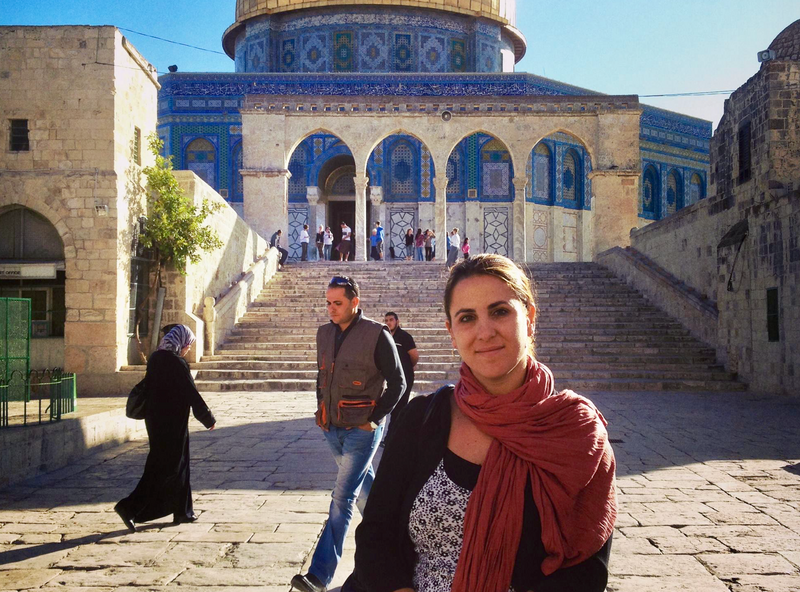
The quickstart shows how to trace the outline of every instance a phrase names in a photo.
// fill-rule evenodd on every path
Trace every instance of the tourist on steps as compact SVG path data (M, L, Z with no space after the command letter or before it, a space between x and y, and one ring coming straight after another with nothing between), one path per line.
M352 231L350 227L345 222L341 222L341 226L342 238L337 248L339 252L339 261L347 261L350 254Z
M384 228L381 226L380 221L375 221L375 230L377 234L377 242L376 247L378 255L378 260L384 260L384 243L385 239Z
M452 268L458 260L461 242L458 228L454 228L450 234L450 245L448 249L448 253L446 263L448 269Z
M415 261L424 261L424 254L425 236L423 233L421 228L418 228L417 233L415 237Z
M310 239L309 231L308 233L309 228L308 224L304 224L299 236L299 241L301 245L301 261L308 261L308 250Z
M452 269L444 294L444 308L451 340L463 360L458 383L410 401L387 442L356 539L355 571L341 590L409 592L563 591L602 592L606 588L611 541L617 510L615 496L615 462L602 415L590 401L570 391L556 392L552 372L534 358L535 303L528 277L516 264L503 256L482 254L460 262Z
M316 234L315 241L315 245L317 249L317 257L318 261L324 260L324 226L319 224L318 230Z
M386 415L391 412L405 389L405 380L394 340L385 325L364 317L360 309L359 286L354 280L344 276L334 276L329 284L326 294L327 311L331 322L319 328L316 339L318 368L317 383L318 410L315 416L339 468L329 510L329 516L318 542L307 574L297 574L291 581L293 588L305 592L324 592L332 580L342 555L344 542L360 491L364 494L362 499L368 495L374 478L372 460L380 442Z
M158 348L149 358L145 378L147 397L145 422L150 448L143 475L134 491L115 505L114 509L131 532L135 532L135 524L154 520L172 514L174 523L195 522L190 483L189 431L188 427L189 409L207 429L214 429L216 420L196 388L185 358L195 340L193 332L184 325L175 325L162 340Z
M414 251L415 247L414 242L414 235L413 228L408 228L405 236L406 258L407 261L411 261L414 257Z
M330 228L331 227L326 227L323 236L323 259L327 261L331 261L331 254L334 237Z
M285 263L287 259L289 254L287 250L281 247L282 230L278 229L271 237L270 240L270 247L274 247L279 251L280 255L279 265L279 269L281 269Z

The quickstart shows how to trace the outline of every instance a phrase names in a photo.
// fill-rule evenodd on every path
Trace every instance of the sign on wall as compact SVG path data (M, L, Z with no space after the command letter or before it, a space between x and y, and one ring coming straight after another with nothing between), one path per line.
M0 264L0 279L56 279L56 263L48 263L46 264Z

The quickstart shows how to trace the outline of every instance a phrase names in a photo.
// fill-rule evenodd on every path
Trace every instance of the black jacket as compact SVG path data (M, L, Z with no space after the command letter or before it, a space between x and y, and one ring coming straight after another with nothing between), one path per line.
M393 592L402 588L412 588L416 555L408 531L409 514L415 498L444 456L450 431L450 396L453 387L445 387L433 395L418 397L411 401L398 419L397 427L388 441L370 493L362 522L356 532L355 576L361 588L369 592ZM592 557L578 565L561 569L547 577L542 574L540 566L546 555L541 538L541 524L529 481L527 488L523 524L523 536L520 542L512 582L514 590L521 592L603 592L607 582L611 539Z

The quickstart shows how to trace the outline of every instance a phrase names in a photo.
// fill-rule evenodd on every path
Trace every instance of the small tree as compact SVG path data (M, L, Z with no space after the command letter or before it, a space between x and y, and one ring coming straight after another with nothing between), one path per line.
M141 357L146 361L139 336L139 328L147 300L151 299L162 284L163 271L171 264L180 274L186 275L187 262L198 263L202 253L212 251L224 245L215 230L203 225L207 218L224 207L219 203L212 203L204 199L199 208L185 195L173 173L172 156L161 156L164 144L154 132L148 136L148 148L155 158L155 165L143 168L149 192L147 203L147 222L139 241L145 248L152 249L158 267L147 299L136 309L135 336Z

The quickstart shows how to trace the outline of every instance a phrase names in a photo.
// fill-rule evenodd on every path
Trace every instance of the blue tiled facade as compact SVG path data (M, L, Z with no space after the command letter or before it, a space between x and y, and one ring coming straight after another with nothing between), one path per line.
M513 43L504 33L500 24L476 19L460 14L421 9L406 8L401 12L389 7L350 7L345 11L334 9L321 9L282 13L250 19L235 40L235 71L242 73L422 72L498 72L502 70L501 50L513 51Z
M193 170L232 203L243 203L242 146L240 109L247 94L281 96L402 97L431 98L487 97L502 101L503 97L594 96L600 93L529 74L503 72L503 55L514 54L514 41L502 24L461 14L427 9L368 6L358 5L343 10L334 8L288 11L248 19L229 37L226 52L234 48L236 73L204 74L181 73L162 75L159 96L159 133L177 168ZM504 203L514 201L514 163L531 179L526 189L526 201L584 211L591 208L591 158L578 139L559 133L542 140L524 162L513 163L501 139L477 133L459 143L446 164L448 202ZM656 220L706 196L711 123L652 107L642 106L640 145L642 175L639 208L640 218ZM434 202L435 169L428 149L412 136L395 135L380 142L367 162L370 186L382 188L386 203ZM317 186L321 170L330 159L349 155L349 149L337 138L319 133L303 140L290 159L289 202L306 203L306 188Z

